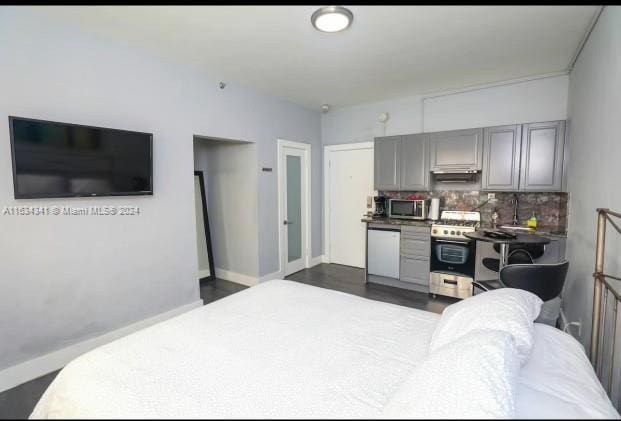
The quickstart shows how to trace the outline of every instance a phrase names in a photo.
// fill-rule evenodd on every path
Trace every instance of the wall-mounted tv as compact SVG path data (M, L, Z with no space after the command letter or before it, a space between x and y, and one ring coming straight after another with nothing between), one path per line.
M31 119L10 116L9 121L13 170L14 194L16 199L25 198L43 198L134 195L153 195L152 170L152 134Z

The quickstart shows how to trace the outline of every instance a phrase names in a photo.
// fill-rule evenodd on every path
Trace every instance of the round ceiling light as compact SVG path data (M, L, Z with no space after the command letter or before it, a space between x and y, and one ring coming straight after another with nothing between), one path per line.
M311 18L311 22L316 29L325 32L338 32L348 28L353 20L353 13L347 8L340 6L327 6L321 8L314 12Z

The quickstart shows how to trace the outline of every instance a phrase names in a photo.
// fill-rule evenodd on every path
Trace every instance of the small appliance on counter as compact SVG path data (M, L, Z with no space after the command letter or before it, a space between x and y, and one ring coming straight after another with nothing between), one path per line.
M467 238L463 235L468 232L474 232L480 225L480 213L463 211L443 211L440 220L431 225L430 278L429 293L459 298L469 298L472 294L472 284L475 274L476 250L476 241Z
M388 217L393 218L419 220L423 220L427 219L427 215L428 207L427 200L421 199L412 200L400 199L390 199L388 207Z
M430 200L429 213L429 219L433 221L437 221L439 219L440 199L438 198L431 198Z
M375 196L374 199L375 206L375 210L373 216L374 217L386 217L387 215L388 202L389 198L386 196Z

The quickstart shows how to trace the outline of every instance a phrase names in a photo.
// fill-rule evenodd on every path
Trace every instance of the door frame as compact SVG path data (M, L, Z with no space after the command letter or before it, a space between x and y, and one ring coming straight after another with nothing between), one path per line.
M310 268L312 250L311 247L311 164L311 144L293 141L277 138L277 164L278 186L278 225L279 239L278 243L279 257L279 271L283 278L288 275L285 274L286 266L286 250L284 246L286 239L286 234L285 225L283 225L285 204L283 200L283 196L285 183L286 169L282 165L282 158L284 147L301 150L304 154L304 160L305 170L303 174L304 178L301 195L303 202L302 217L304 220L304 226L302 230L303 239L302 240L303 263L305 268Z
M324 253L323 260L326 263L331 263L330 242L330 187L331 183L330 162L330 155L332 152L367 149L374 149L374 141L362 142L343 144L329 145L324 146L323 157L323 177L324 181L323 188L323 217L324 225L323 248Z

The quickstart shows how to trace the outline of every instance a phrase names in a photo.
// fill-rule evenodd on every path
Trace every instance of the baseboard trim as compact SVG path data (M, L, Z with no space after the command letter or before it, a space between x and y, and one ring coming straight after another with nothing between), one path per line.
M261 276L258 280L259 283L268 281L274 279L284 279L285 277L282 271L277 271L275 272ZM309 260L309 264L308 269L319 264L327 262L324 255L313 257Z
M264 282L275 279L284 279L282 272L278 271L276 271L276 272L262 276L259 279L259 283Z
M204 269L206 270L199 270L198 273L198 278L199 280L203 278L208 277L212 274L211 273L209 269Z
M319 255L321 256L312 257L310 261L310 267L313 267L322 263L325 263L326 261L325 255Z
M104 334L72 345L64 348L7 368L0 371L0 392L7 390L24 383L52 372L60 369L73 360L83 354L102 345L157 323L176 316L204 305L202 300L199 300L182 306Z
M259 283L259 279L256 277L247 275L226 270L218 268L215 269L215 274L217 278L225 280L247 286L253 286Z

